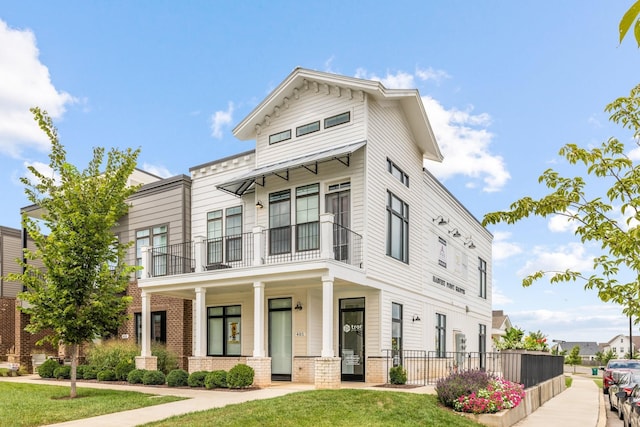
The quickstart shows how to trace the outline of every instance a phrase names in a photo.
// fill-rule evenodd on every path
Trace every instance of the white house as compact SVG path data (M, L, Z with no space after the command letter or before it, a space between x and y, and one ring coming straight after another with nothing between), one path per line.
M191 222L192 242L142 249L143 274L137 285L142 289L142 353L136 362L138 367L153 368L149 339L151 294L193 300L193 356L188 359L188 371L226 369L242 361L255 368L257 386L280 380L314 383L319 388L337 388L341 381L384 382L389 350L421 350L446 360L452 351L485 352L492 322L491 301L491 235L424 166L425 159L441 161L442 157L417 90L388 89L378 82L297 68L233 129L239 140L255 140L255 150L192 167Z

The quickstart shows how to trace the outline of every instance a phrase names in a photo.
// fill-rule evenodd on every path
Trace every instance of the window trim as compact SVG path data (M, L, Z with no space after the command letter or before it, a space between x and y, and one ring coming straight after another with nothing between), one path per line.
M320 131L320 120L310 122L296 127L296 137L300 137L313 133ZM308 130L305 128L313 126L314 130ZM317 126L317 128L314 127Z
M166 310L161 310L159 311L153 311L149 314L150 318L150 325L149 338L151 343L155 342L159 342L166 345L167 339L167 314ZM134 312L134 332L136 341L136 345L137 344L141 343L142 335L142 312ZM160 315L160 339L154 339L153 334L153 315Z
M392 327L391 334L391 339L392 351L397 351L402 354L403 346L403 305L392 301L391 318ZM399 325L399 344L397 341L395 344L395 349L394 346L394 339L395 339L393 327L395 324ZM398 306L399 317L394 317L394 308Z
M386 255L405 263L409 265L409 208L408 204L391 192L387 190L388 195L386 208L387 210L387 245ZM394 256L392 248L393 248L392 242L394 241L392 221L395 218L402 220L399 239L401 245L400 249L401 253L399 258ZM401 205L402 212L396 211L393 207L393 202L395 198Z
M487 300L487 262L480 257L478 258L479 262L478 266L479 274L479 297Z
M323 120L324 128L324 129L328 129L347 123L349 123L351 118L351 111L347 111L342 113L341 113L328 117ZM337 121L336 123L329 125L327 125L328 121L333 120L331 119L336 119ZM342 116L346 116L346 120L340 121L338 120Z
M391 175L408 188L409 188L409 177L407 173L394 162L387 157L387 170ZM396 176L394 172L398 174L400 176Z
M207 336L206 349L207 356L214 357L230 357L241 356L242 352L242 304L231 304L233 305L215 306L208 306L206 312L207 319L206 326L206 332ZM210 319L222 319L222 336L223 340L222 345L222 354L210 354ZM239 318L240 327L238 332L239 336L239 343L240 349L238 354L229 354L228 349L228 342L227 338L229 335L227 318ZM209 309L222 308L222 315L211 315ZM239 308L239 314L228 314L227 311L231 308Z
M441 313L436 313L436 320L435 325L436 333L435 342L436 348L435 347L436 357L442 358L446 357L446 315Z
M153 225L146 227L141 228L135 230L135 236L136 266L142 266L142 253L140 258L138 258L138 240L145 237L148 239L148 243L147 247L154 247L153 242L155 236L159 236L163 234L166 236L166 243L167 247L170 244L169 233L170 230L169 223L163 223L159 224ZM162 227L166 227L166 232L154 234L154 230ZM146 231L149 234L140 238L138 237L138 233ZM141 278L142 273L139 269L136 273L136 278ZM155 256L158 257L166 256L166 254L164 255L159 254ZM152 268L152 266L147 266L147 268ZM154 262L153 259L155 257L152 257L152 263ZM165 268L166 270L166 263Z
M269 135L269 145L273 145L282 142L289 140L292 138L292 133L291 129L289 129ZM279 136L285 136L279 139L275 140L273 139L277 139L274 137L281 137ZM283 135L286 135L288 132L288 137Z

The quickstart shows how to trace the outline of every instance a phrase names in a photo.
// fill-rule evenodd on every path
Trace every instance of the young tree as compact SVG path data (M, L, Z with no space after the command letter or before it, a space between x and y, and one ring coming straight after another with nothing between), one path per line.
M569 365L573 366L573 373L575 373L575 367L576 365L580 365L582 363L582 359L579 354L580 352L580 347L577 345L573 347L568 356L565 357L565 363L569 364Z
M616 353L609 349L608 351L604 352L604 353L600 351L596 353L595 357L598 362L602 365L606 365L609 361L610 360L615 359L618 357Z
M123 295L130 277L137 267L124 264L127 245L119 242L112 233L112 228L129 209L125 200L138 189L128 186L127 181L135 167L139 150L109 150L105 167L101 170L104 154L104 148L94 148L92 160L84 171L80 171L66 161L66 153L58 138L56 129L47 113L37 108L32 108L34 117L51 142L50 167L54 176L47 176L33 167L28 168L36 179L21 178L28 200L40 208L45 231L41 230L39 222L23 214L23 226L35 243L36 251L25 250L23 273L11 275L10 280L20 280L27 289L19 297L26 302L20 309L31 316L26 330L33 333L45 330L51 333L43 340L49 340L55 345L60 343L71 350L71 384L70 397L76 397L76 379L77 353L80 345L117 329L127 317L123 314L131 298ZM39 259L45 268L37 268L32 261Z
M559 215L576 224L575 233L583 243L596 243L602 252L594 259L594 274L587 276L578 271L537 271L523 279L523 286L528 286L550 273L550 283L584 280L586 289L597 289L599 298L606 302L614 302L624 307L624 313L637 319L640 314L640 216L640 165L636 165L626 156L624 144L612 137L598 148L584 149L574 144L567 144L559 152L571 165L584 164L583 174L571 178L562 176L552 169L547 169L538 180L552 191L538 200L526 196L510 205L510 210L488 213L483 220L483 225L501 223L513 224L532 215L544 217ZM606 111L611 113L610 120L631 130L637 142L640 138L640 84L630 92L630 96L617 99L606 107ZM587 194L587 183L582 175L591 175L598 179L592 190L594 194ZM633 274L629 281L622 283L618 280L620 269ZM611 186L602 194L598 193L598 188L603 182Z

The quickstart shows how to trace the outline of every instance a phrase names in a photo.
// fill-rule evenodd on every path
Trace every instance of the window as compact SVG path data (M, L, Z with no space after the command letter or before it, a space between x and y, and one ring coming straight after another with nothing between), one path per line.
M388 172L406 186L409 187L409 179L408 175L404 172L394 163L389 159L387 159L387 166Z
M218 210L207 213L207 265L218 264L223 263L222 243L223 233L222 214L222 210Z
M289 253L291 252L291 236L290 189L278 192L269 194L269 255L275 255Z
M480 356L480 368L485 370L486 366L486 325L482 324L479 324L479 336L478 334L479 344L478 349Z
M277 133L269 136L269 145L274 144L291 139L291 131L289 128L288 130Z
M387 234L387 255L404 262L408 264L408 245L409 209L407 204L390 192L388 192L388 204L387 209L388 213Z
M151 312L150 337L152 342L158 342L164 344L166 343L166 311ZM142 339L142 317L141 313L135 313L134 318L136 338L136 343L141 343Z
M298 137L315 132L320 130L320 124L319 120L314 122L310 123L300 126L296 128L296 136Z
M207 351L207 355L212 356L237 356L241 355L241 305L231 306L209 307L207 311L208 330Z
M159 276L166 275L167 261L168 225L161 226L155 226L149 229L139 230L136 233L136 265L142 265L142 247L153 246L152 259L152 265L147 267L151 269L152 276ZM137 271L137 277L141 278L141 271Z
M483 259L479 258L479 297L486 299L487 297L487 267L486 263Z
M402 353L403 346L402 331L403 305L396 303L392 303L392 320L391 343L392 353L394 365L400 364L400 360ZM398 363L396 363L396 355L398 358Z
M436 313L436 334L435 341L436 357L446 357L446 316L442 314Z
M227 262L239 261L242 260L242 206L239 206L226 209L226 254Z
M296 251L302 251L319 249L319 184L313 184L296 188Z
M340 125L341 124L348 123L350 120L350 112L346 112L324 119L324 127L325 129Z

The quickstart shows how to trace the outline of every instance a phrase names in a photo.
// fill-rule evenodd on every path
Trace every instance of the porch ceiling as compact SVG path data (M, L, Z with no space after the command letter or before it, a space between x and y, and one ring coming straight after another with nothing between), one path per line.
M300 168L304 168L317 175L317 167L319 163L335 160L349 166L349 161L351 154L366 145L366 140L361 142L353 143L310 154L293 159L257 168L249 172L234 178L231 181L218 185L217 188L235 195L240 196L254 189L256 184L263 186L267 176L275 175L288 180L288 175L290 170Z

